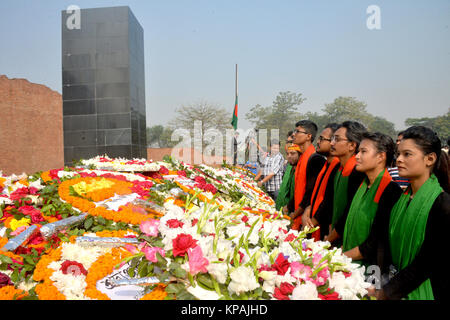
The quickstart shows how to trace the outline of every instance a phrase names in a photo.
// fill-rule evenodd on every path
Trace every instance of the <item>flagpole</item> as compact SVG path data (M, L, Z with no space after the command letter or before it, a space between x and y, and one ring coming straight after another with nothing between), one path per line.
M237 126L235 129L235 133L233 141L234 146L233 161L233 165L235 165L236 167L237 161L237 140L236 136L237 130ZM236 64L235 77L235 97L237 100L238 94L238 64ZM236 115L237 117L237 114Z

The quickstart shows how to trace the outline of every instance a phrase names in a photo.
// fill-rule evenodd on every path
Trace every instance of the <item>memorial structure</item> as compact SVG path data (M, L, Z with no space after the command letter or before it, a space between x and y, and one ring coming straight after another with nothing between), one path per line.
M64 164L69 165L74 160L84 159L106 154L111 157L136 158L147 158L146 141L146 119L143 29L129 7L117 7L82 9L77 12L66 10L62 12L62 71L63 95Z

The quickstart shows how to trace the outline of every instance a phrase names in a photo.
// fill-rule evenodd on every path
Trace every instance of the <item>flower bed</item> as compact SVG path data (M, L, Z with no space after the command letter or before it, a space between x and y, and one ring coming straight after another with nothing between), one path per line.
M329 243L307 240L306 236L311 230L300 233L290 229L290 219L275 210L273 200L256 185L252 176L243 170L226 167L215 169L204 165L193 166L168 158L160 162L148 162L143 159L126 160L98 157L81 161L77 167L66 167L28 175L0 177L0 299L118 299L103 287L106 279L117 271L116 267L127 266L127 282L153 279L150 283L140 284L134 299L272 299L277 300L300 299L359 299L365 296L368 285L364 280L363 269L344 256L340 249L331 248ZM84 235L92 235L98 237L136 237L138 243L111 247L99 245L85 246L76 243L75 239ZM43 232L46 227L50 234Z

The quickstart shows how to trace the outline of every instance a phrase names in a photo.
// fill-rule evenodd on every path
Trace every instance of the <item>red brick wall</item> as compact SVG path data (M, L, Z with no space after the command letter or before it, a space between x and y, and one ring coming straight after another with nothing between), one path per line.
M62 98L60 94L43 85L31 83L25 79L10 79L0 74L0 169L5 175L25 173L31 174L37 171L58 168L64 166L62 109Z

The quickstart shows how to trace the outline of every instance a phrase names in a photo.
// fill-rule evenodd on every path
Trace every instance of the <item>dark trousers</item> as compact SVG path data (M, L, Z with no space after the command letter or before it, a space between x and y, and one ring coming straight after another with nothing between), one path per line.
M276 199L278 196L279 190L274 190L276 191L269 191L267 192L270 197L275 201L276 201Z

